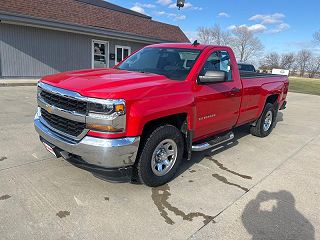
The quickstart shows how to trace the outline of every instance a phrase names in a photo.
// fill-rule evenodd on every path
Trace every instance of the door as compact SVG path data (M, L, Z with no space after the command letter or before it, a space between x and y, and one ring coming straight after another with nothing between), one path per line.
M109 53L109 43L105 41L96 40L92 40L92 68L108 68L109 66L109 57L108 59Z
M222 71L226 72L227 78L222 82L206 84L197 83L195 95L196 111L196 121L195 138L201 138L216 134L231 129L236 124L239 114L241 99L241 90L242 88L240 79L234 72L234 67L231 63L230 55L227 50L223 51L213 51L209 55L201 70L199 75L204 75L208 71ZM232 61L236 64L235 60Z

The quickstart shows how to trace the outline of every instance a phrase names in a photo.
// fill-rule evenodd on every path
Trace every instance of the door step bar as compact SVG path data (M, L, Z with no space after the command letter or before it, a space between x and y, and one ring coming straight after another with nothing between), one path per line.
M192 151L203 151L218 145L231 140L234 138L234 133L232 132L228 132L227 134L215 137L215 138L207 142L202 143L194 145L192 145Z

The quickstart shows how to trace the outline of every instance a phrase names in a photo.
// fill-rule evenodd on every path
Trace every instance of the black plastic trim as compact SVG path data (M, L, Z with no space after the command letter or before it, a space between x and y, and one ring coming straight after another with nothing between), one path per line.
M279 110L283 110L286 109L287 101L284 101L280 108L279 109Z

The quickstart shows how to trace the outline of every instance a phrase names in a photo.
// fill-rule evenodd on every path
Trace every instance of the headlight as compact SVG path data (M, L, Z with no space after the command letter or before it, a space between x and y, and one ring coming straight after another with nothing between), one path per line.
M88 114L90 117L102 119L107 119L111 120L117 117L125 114L125 103L123 102L124 103L119 103L106 105L99 103L89 103L89 112Z
M96 99L88 103L88 109L87 128L93 130L97 131L106 132L117 133L125 131L125 123L126 119L125 114L126 113L125 102L124 100L104 100Z

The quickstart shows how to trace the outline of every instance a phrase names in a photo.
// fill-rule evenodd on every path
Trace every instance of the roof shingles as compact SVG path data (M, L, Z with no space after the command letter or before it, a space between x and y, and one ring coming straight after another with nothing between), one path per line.
M159 39L167 41L182 42L189 42L189 40L179 27L155 21L151 19L145 18L138 16L101 7L88 4L74 0L10 0L1 0L0 11L19 14L67 23L76 24L101 28L124 32L147 37Z

